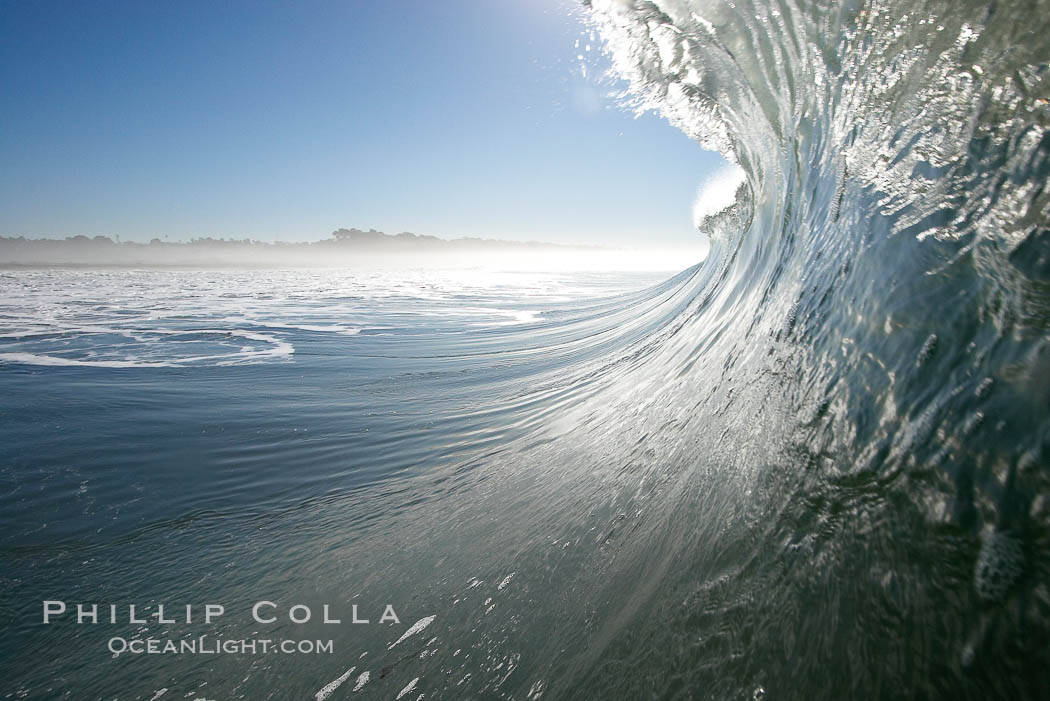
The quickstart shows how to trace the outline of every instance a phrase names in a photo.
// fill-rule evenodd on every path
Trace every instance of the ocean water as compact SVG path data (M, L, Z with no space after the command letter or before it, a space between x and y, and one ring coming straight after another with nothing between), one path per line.
M200 688L201 698L309 698L364 652L376 658L374 693L389 694L384 648L427 615L444 617L450 602L430 598L431 573L417 571L442 550L409 557L405 550L445 519L425 525L408 514L475 481L474 473L515 439L598 391L607 349L632 347L662 325L666 307L682 303L685 276L662 273L535 273L484 269L388 271L0 270L0 410L4 439L0 447L0 524L3 691L12 698L148 698L164 688L179 696ZM180 638L195 635L251 637L251 605L260 599L321 609L327 603L346 626L263 627L264 636L333 640L333 651L311 659L235 656L219 661L110 654L106 644L112 636ZM230 609L221 626L128 626L126 604L151 612L215 602ZM119 625L41 624L44 600L98 603L125 607ZM337 611L359 603L371 626L354 625ZM388 602L404 620L400 626L373 623ZM481 550L470 570L480 578L496 577ZM480 598L510 573L487 585L455 586Z
M1050 488L1046 454L1050 431L1050 85L1050 3L1027 2L592 0L587 9L635 108L657 110L701 145L717 148L739 164L743 178L733 207L698 217L713 246L706 262L663 280L580 277L540 281L334 280L291 273L20 272L5 274L0 391L4 433L0 674L10 697L79 698L414 698L614 699L655 698L1046 698L1050 687ZM215 623L40 624L40 601L50 599L107 603L223 603L229 612ZM107 638L138 636L333 639L332 654L109 655ZM311 606L311 622L254 624L246 611L259 600ZM325 602L341 610L343 626L317 620ZM345 624L355 602L372 624ZM377 623L387 603L401 622Z

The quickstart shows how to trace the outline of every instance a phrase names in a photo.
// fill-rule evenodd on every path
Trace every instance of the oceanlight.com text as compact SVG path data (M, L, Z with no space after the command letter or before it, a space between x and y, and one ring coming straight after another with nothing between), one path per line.
M119 636L110 638L106 647L116 656L127 653L135 654L331 654L334 650L333 640L249 639L234 639L212 638L206 635L179 640L153 638L139 639L127 639Z

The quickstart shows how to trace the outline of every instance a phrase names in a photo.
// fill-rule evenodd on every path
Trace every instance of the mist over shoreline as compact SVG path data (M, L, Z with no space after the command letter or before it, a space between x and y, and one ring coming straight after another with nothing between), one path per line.
M448 239L405 232L393 236L376 230L338 229L327 239L309 242L268 242L250 239L199 238L172 242L155 238L147 243L115 240L105 236L75 236L62 239L14 237L0 237L0 268L53 267L142 267L175 268L190 267L257 268L315 267L320 268L433 267L470 267L478 265L510 265L532 269L562 269L571 268L668 270L687 267L706 257L706 248L699 236L696 247L664 250L647 249L641 250L589 245L574 245L468 237Z

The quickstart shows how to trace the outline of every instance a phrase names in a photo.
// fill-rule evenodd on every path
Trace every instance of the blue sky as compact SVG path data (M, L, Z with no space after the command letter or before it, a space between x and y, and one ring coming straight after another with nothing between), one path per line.
M682 245L697 243L689 212L698 184L722 163L656 116L633 117L606 96L614 87L599 78L603 63L573 3L566 0L254 2L69 2L0 0L0 236L118 235L123 239L218 237L294 240L318 240L341 226L398 232L588 243ZM588 77L583 77L577 57L589 42Z

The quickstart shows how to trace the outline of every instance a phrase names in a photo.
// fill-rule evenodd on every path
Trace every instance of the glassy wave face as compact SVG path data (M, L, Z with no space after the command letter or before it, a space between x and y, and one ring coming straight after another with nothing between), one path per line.
M647 463L666 478L643 508L626 508L623 548L633 548L650 567L612 627L601 659L629 661L637 672L593 668L579 677L582 684L622 683L641 694L740 698L753 692L793 698L899 697L1038 698L1050 690L1050 591L1047 586L1050 515L1046 449L1050 398L1050 194L1050 46L1047 2L733 2L592 0L593 16L636 109L655 109L698 142L732 156L747 176L736 207L704 221L715 242L696 303L684 320L686 344L661 348L659 365L672 380L649 387L647 415L669 415L643 442L668 445ZM640 561L621 554L616 569Z
M4 310L17 335L2 339L5 442L3 550L4 677L27 695L148 697L160 691L223 698L711 698L1044 698L1050 685L1050 491L1046 466L1050 403L1049 3L887 2L810 3L593 0L589 9L637 109L656 109L698 142L732 156L745 175L735 205L700 220L714 245L707 262L648 290L583 303L497 304L519 328L453 326L359 347L370 327L332 309L337 300L261 304L258 283L235 316L199 318L214 297L162 305L171 317L144 326L136 294L103 311L105 323L88 325L80 312L50 327L19 310ZM209 635L247 638L257 627L234 614L261 599L319 607L359 602L377 618L386 602L397 607L403 625L273 624L266 637L333 638L330 656L110 656L102 653L111 628L37 625L39 598L224 603L230 613ZM148 625L139 635L199 636L197 624ZM477 307L476 291L448 294L438 308ZM120 466L151 466L130 480ZM93 495L93 478L112 488Z

